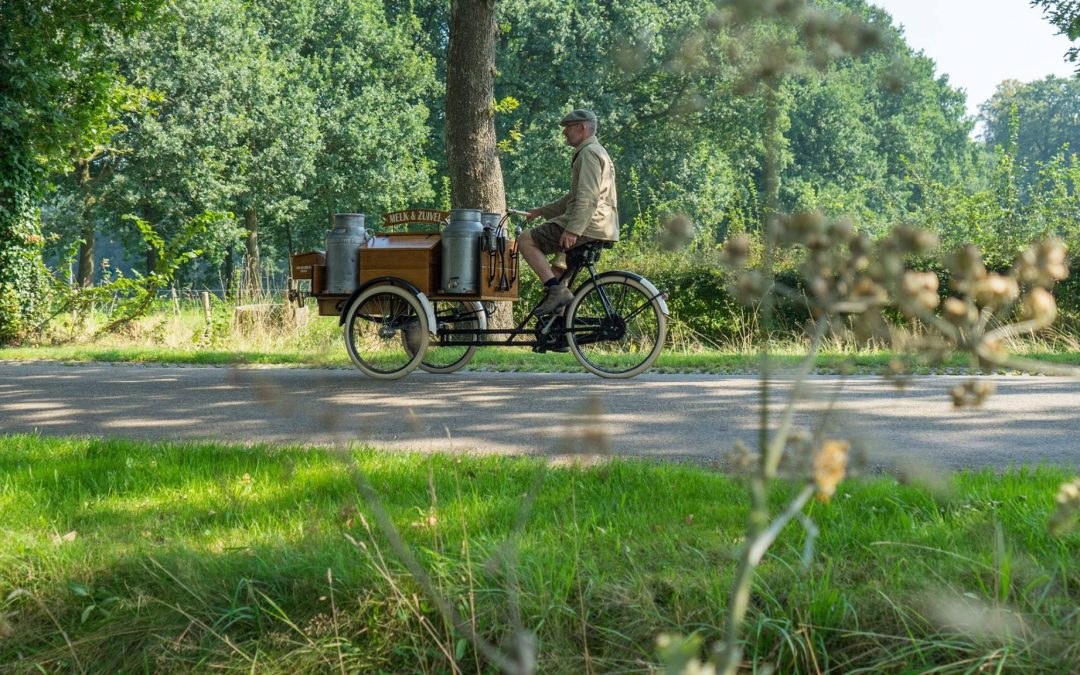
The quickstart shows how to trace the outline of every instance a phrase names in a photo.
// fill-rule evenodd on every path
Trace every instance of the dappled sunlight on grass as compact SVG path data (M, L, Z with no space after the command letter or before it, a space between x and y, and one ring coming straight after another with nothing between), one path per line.
M0 549L0 588L12 635L0 644L0 661L65 669L72 657L56 627L27 596L47 604L84 662L126 671L141 663L241 666L255 653L282 672L312 667L346 644L350 667L394 671L414 662L402 643L435 654L434 642L388 584L413 592L414 584L389 550L383 534L368 537L362 523L373 515L351 478L346 461L354 460L401 533L447 595L474 609L478 629L497 643L507 626L508 579L499 560L509 539L516 542L515 573L525 625L539 632L542 656L554 672L576 671L585 626L596 668L611 669L627 662L653 663L650 645L658 630L698 632L711 641L718 635L735 552L745 523L745 495L738 481L699 467L610 460L590 467L551 468L542 460L304 449L18 437L0 437L0 537L13 544ZM940 642L932 598L971 595L989 607L1002 602L1047 626L1046 635L1066 636L1080 581L1080 534L1054 540L1047 531L1055 489L1069 473L1053 468L1002 473L961 473L936 485L901 485L889 477L842 482L832 502L809 508L822 531L809 570L801 570L803 533L786 530L759 572L762 608L749 619L759 657L794 666L814 650L852 668L882 662L903 645L909 667L962 660L980 652L979 641ZM376 573L347 535L388 556L389 580ZM1052 656L1036 643L1014 663L1052 667ZM336 613L329 611L327 568L336 582ZM999 540L1015 562L1004 578ZM789 484L773 496L777 507L799 486ZM109 649L118 632L128 636L126 650ZM430 606L420 610L436 626L441 622ZM336 629L342 643L325 642Z

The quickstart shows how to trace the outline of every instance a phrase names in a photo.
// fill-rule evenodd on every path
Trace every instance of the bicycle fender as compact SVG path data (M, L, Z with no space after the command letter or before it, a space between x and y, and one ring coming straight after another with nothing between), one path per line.
M663 293L656 288L647 278L635 273L623 270L617 270L598 275L598 279L608 276L621 276L631 278L641 284L653 297L657 301L664 316L670 316L670 312L667 305Z
M429 328L429 334L432 339L437 339L438 335L438 326L432 303L428 299L425 294L421 292L417 292L417 297L426 314Z
M339 326L343 326L350 306L362 293L372 287L379 285L389 285L401 287L412 292L418 299L428 320L429 328L429 333L432 337L436 337L438 328L433 307L427 296L411 283L400 278L387 276L372 279L357 288L343 305L339 320Z

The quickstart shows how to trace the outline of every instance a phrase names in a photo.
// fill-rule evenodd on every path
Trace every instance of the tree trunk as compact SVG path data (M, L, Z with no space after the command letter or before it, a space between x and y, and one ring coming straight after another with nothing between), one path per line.
M244 291L248 298L253 301L261 295L260 263L259 256L257 220L255 209L247 209L244 214L247 233L246 242L247 261L245 286Z
M451 8L445 108L447 157L451 183L451 197L453 208L481 208L486 211L505 211L505 200L502 173L497 150L493 104L494 96L495 50L497 30L494 0L453 0Z
M223 298L228 298L232 295L232 291L234 286L234 245L230 243L227 247L224 263L224 279Z
M77 284L83 288L90 288L93 284L95 257L95 227L89 213L89 209L92 199L92 181L90 169L92 163L87 160L77 160L75 166L81 197L79 215L81 222L81 243L79 249L79 255L77 275Z
M96 234L94 224L84 220L81 235L82 241L79 248L79 255L77 275L77 284L83 288L90 288L93 284L95 269L95 240Z
M506 208L503 178L498 153L494 121L494 105L495 50L498 31L496 20L495 0L451 0L447 62L445 113L446 151L451 184L451 202L453 208L477 208L491 212L504 212ZM498 303L493 322L495 326L504 327L512 323L509 303Z

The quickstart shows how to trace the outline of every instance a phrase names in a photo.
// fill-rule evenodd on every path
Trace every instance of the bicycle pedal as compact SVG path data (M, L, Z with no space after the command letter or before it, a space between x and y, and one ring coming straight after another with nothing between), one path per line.
M540 335L546 336L549 335L557 320L563 318L558 313L553 313L546 316L546 319L539 330Z

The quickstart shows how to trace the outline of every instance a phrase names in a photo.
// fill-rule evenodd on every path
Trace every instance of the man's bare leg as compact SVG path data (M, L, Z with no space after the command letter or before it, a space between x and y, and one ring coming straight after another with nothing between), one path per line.
M546 284L547 281L556 277L548 263L546 255L538 249L532 239L531 232L524 232L517 239L519 252L526 261L530 267L537 275L541 282Z

